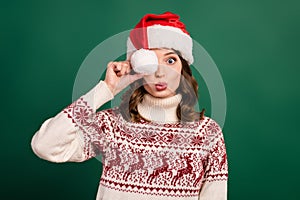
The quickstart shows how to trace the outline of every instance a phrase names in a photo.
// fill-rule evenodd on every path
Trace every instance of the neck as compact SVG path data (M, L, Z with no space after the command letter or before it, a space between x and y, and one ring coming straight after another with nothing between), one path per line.
M138 104L137 108L140 115L144 118L151 121L164 122L176 122L178 121L177 112L176 114L178 105L180 102L182 97L180 93L171 97L165 98L161 98L153 97L153 96L149 94L145 94L142 102Z

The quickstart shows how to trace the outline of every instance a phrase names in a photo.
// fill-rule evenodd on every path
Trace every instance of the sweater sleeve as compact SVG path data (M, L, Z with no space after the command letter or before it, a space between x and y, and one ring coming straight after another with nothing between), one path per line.
M77 162L81 162L95 156L96 152L92 145L92 141L104 142L104 135L96 134L96 131L101 130L101 124L104 121L96 121L100 119L105 120L106 113L104 112L97 115L96 112L99 107L113 98L113 95L103 80L101 81L87 93L61 111L55 116L44 121L39 130L34 135L31 141L31 146L34 153L41 158L53 162L65 162L70 161ZM101 144L97 145L101 147Z
M200 192L200 200L227 200L227 190L228 168L227 157L225 145L224 138L222 131L218 124L213 120L211 119L207 127L208 134L212 139L211 141L212 145L209 152L205 169L204 180L202 188Z

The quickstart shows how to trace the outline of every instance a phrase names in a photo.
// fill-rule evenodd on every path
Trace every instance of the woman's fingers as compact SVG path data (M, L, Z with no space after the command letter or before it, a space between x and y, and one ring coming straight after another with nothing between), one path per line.
M117 76L121 76L120 71L121 71L121 67L119 63L115 62L112 62L112 68L114 72Z
M129 74L132 69L131 65L129 61L123 61L127 64L126 69L126 74Z
M129 68L128 64L124 63L121 63L121 67L122 65L121 70L121 72L120 70L121 76L122 76L126 74L127 74L127 68Z
M143 74L135 74L131 75L130 72L132 69L129 61L123 61L119 62L109 62L107 66L107 69L105 81L113 93L116 94L126 87L130 84L144 76Z
M113 62L109 62L107 66L107 73L116 73L116 67Z
M114 71L117 76L120 77L124 75L129 73L131 69L130 64L128 61L122 61L120 62L113 62L111 63Z

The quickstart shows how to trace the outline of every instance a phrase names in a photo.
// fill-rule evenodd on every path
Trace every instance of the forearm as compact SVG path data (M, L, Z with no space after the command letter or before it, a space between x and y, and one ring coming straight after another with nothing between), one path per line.
M54 162L64 162L69 161L80 162L88 159L83 150L84 142L80 134L84 131L84 123L81 119L76 116L76 112L81 112L88 113L87 119L91 120L97 109L102 105L113 98L112 94L105 83L101 80L94 88L64 109L54 117L46 120L35 134L32 139L31 144L33 150L36 155L43 159Z

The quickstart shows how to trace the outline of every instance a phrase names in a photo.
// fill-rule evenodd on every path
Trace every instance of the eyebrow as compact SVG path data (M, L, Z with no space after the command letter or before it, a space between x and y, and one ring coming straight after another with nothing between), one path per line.
M165 53L164 56L166 56L171 54L175 54L178 55L174 52L167 52L169 53Z

